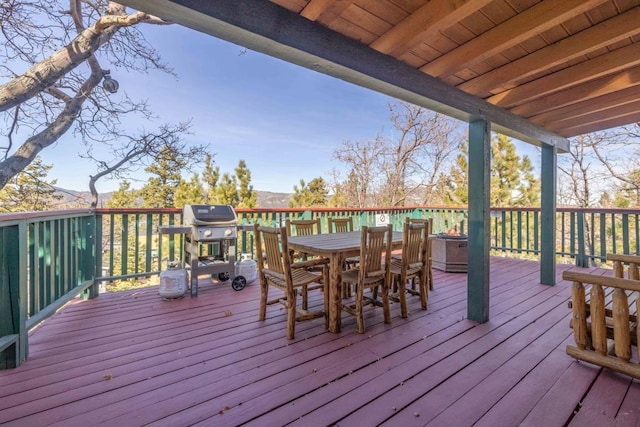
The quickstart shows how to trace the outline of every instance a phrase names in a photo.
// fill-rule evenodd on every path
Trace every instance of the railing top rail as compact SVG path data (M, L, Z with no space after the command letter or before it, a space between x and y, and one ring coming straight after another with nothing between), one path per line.
M121 214L150 213L155 213L172 214L181 213L183 209L177 208L96 208L94 212L101 214Z
M89 215L94 213L103 214L143 214L147 213L178 214L183 211L179 208L98 208L94 209L86 208L73 209L33 212L5 213L0 214L0 223L44 218L76 216L81 215ZM466 210L467 206L415 206L393 207L381 207L360 208L346 207L323 207L301 208L235 208L236 212L241 213L302 213L306 211L323 212L367 212L421 210L441 210L462 211ZM589 208L559 207L555 210L562 212L605 213L614 214L640 214L640 209L614 208ZM539 211L540 207L491 207L491 211L513 211L534 212Z
M73 216L93 215L94 211L93 209L86 208L84 209L73 209L61 210L45 211L23 212L0 214L0 223L7 222L12 222L26 220L38 220L44 218L48 219L57 218L61 218Z
M345 212L361 212L390 211L401 211L421 209L440 210L438 209L455 210L467 210L466 206L416 206L390 207L371 207L365 208L343 207L319 207L297 208L235 208L236 213L271 213L275 212L284 213L301 213L306 211L323 212L332 212L336 211ZM179 213L183 210L179 208L98 208L94 210L98 213L146 213L151 211L161 213Z

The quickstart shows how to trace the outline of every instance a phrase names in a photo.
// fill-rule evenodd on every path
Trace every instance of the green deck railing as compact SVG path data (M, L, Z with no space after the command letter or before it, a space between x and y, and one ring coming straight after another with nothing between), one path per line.
M96 297L100 286L103 282L132 279L143 281L160 273L166 260L181 258L183 240L181 235L158 235L158 225L182 224L181 209L98 209L0 215L0 369L16 366L28 355L27 332L70 300L79 296ZM640 211L616 209L557 209L557 256L584 266L605 261L607 252L640 254ZM365 225L374 225L383 219L391 223L397 231L406 217L434 219L434 233L455 229L466 232L466 209L441 207L382 208L380 209L236 209L240 225L257 223L282 226L287 218L320 218L325 233L328 217L353 217L356 230ZM494 208L491 213L491 247L493 252L536 257L540 250L540 210L536 208ZM253 236L250 227L240 227L237 252L253 253ZM216 255L220 248L213 244L203 246L203 251Z

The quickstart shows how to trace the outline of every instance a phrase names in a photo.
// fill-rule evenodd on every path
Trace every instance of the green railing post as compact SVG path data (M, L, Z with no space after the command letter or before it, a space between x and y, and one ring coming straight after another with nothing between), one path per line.
M581 267L588 267L589 263L587 258L585 255L585 232L584 213L580 211L581 212L577 212L577 236L578 254L576 257L576 266Z
M622 223L623 245L623 253L626 254L630 254L629 249L630 249L629 240L629 218L627 213L623 213L622 216Z

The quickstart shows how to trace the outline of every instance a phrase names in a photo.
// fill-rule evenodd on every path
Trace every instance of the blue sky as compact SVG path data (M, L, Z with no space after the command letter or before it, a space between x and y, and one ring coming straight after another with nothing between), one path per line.
M254 189L279 192L291 192L300 179L307 181L319 176L327 177L336 164L332 159L333 149L345 140L367 140L390 130L387 104L393 99L361 87L263 55L177 25L165 27L149 26L143 30L148 40L160 51L165 62L175 69L178 78L158 72L145 75L135 73L125 74L112 70L112 75L120 84L120 92L125 91L134 99L148 99L151 108L159 117L157 123L144 123L148 131L162 123L192 120L191 135L186 136L187 141L208 145L221 172L232 172L240 159L245 160L251 172ZM55 165L49 176L58 180L57 186L77 190L87 190L88 176L95 171L93 165L75 158L81 149L70 136L65 136L57 145L42 152L44 162ZM117 190L117 181L102 180L97 183L99 192ZM132 132L141 128L140 122L131 125ZM137 177L144 181L144 173L140 172ZM68 167L73 159L73 168Z
M148 41L160 51L165 62L176 71L178 78L156 71L147 74L129 73L112 70L111 74L120 84L119 97L125 92L134 99L147 99L151 109L159 116L157 122L131 123L130 129L134 135L144 128L150 131L167 122L192 121L191 134L184 137L187 142L207 145L221 171L232 173L239 160L244 160L251 171L254 188L261 191L291 192L302 178L307 182L319 175L329 180L332 169L341 167L332 157L333 150L345 140L356 141L374 139L377 135L392 136L388 105L394 98L273 58L177 25L165 26L145 26L143 30ZM96 171L93 164L78 157L82 147L68 134L55 145L42 152L43 162L54 165L49 178L56 179L59 187L82 191L88 190L88 177ZM539 167L539 157L531 146L515 140L519 154L529 154L535 167ZM116 191L119 182L102 178L98 183L98 192ZM147 178L142 170L134 175L133 187L138 189Z

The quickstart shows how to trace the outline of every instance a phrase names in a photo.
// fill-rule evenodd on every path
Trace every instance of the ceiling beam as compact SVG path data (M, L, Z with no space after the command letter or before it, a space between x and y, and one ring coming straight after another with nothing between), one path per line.
M582 129L588 126L596 125L609 120L613 120L640 113L640 99L638 99L633 102L608 109L603 110L565 120L550 123L547 128L563 133L570 132L575 129Z
M590 113L599 112L634 102L640 99L640 85L625 89L585 101L573 104L548 112L533 116L529 118L533 122L545 127L550 123L558 123L563 121L581 117Z
M466 43L426 64L419 69L435 77L447 77L493 56L526 40L590 10L608 0L561 0L553 1L549 0L539 3L516 15L504 22L472 39Z
M536 51L463 83L457 87L462 90L484 98L490 96L498 88L508 86L513 82L520 81L561 64L577 58L640 33L640 6L638 6L576 34L563 39L549 46Z
M441 31L452 26L488 4L494 0L470 0L462 1L440 0L431 0L422 6L386 33L370 44L372 48L395 57L400 56L425 40L438 36Z
M508 90L488 98L487 102L506 108L511 108L571 87L640 65L640 49L635 43L585 61Z
M388 95L468 122L473 117L481 117L491 122L494 131L537 145L553 145L560 151L568 151L569 145L568 140L505 110L450 86L406 64L301 16L267 0L122 0L121 3L211 35L287 61Z
M353 0L311 0L303 9L300 13L304 17L313 21L317 21L326 24L330 23L341 15L343 11L353 3Z
M525 117L529 117L554 110L580 102L585 101L626 89L627 88L640 85L640 67L627 70L600 78L581 85L564 90L530 102L525 104L519 105L510 110L516 114Z
M640 112L637 111L614 118L607 118L591 124L568 128L559 130L567 137L571 137L595 132L616 127L627 125L633 123L640 123Z

